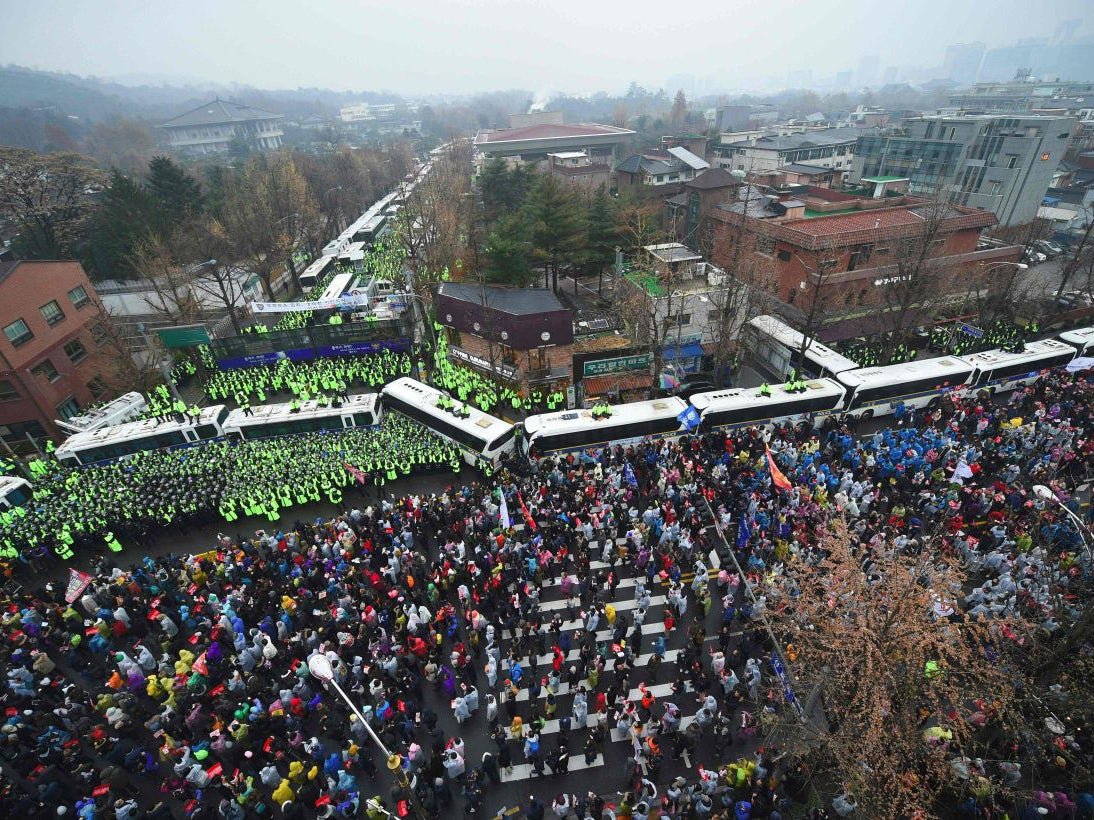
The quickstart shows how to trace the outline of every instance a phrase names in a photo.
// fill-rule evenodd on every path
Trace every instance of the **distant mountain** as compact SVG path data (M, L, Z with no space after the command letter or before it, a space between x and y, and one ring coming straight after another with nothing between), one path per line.
M118 81L36 70L10 64L0 68L0 108L42 110L64 116L74 116L95 122L121 116L158 122L167 120L218 96L274 111L295 119L309 114L332 115L342 106L355 102L381 103L402 101L399 96L390 92L350 91L337 92L327 89L264 90L245 86L200 82L156 84L153 76L132 76L134 80L153 80L139 85L122 84Z

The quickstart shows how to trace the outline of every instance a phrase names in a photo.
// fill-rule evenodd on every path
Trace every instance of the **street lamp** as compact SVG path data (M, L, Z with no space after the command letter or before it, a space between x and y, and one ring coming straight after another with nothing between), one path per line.
M374 731L364 716L336 680L332 663L325 654L317 653L309 657L307 663L310 674L337 692L360 721L370 737L385 757L388 769L397 777L400 785L409 795L417 816L423 820L428 816L420 802L417 793L411 785L403 769L401 756L392 753Z
M1084 545L1084 559L1089 563L1091 556L1090 544L1086 536L1091 534L1089 528L1076 513L1071 510L1056 494L1050 487L1040 484L1032 485L1032 492L1039 498L1053 503L1067 514L1074 521Z

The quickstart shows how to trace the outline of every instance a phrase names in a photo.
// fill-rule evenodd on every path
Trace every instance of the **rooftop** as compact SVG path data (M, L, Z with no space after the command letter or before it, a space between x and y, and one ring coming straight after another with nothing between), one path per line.
M828 168L801 163L791 163L784 166L779 169L781 171L793 173L800 175L819 175L840 173L839 169Z
M706 169L687 183L685 187L692 189L709 190L740 185L739 180L727 169L720 167Z
M684 261L702 261L702 255L679 243L666 243L662 244L644 246L644 250L659 261L666 263L672 263Z
M656 175L674 173L681 170L680 166L675 160L658 158L654 156L641 154L634 154L621 161L614 170L621 172L634 174L642 172Z
M710 163L683 147L674 147L668 149L668 153L695 171L710 168Z
M634 131L628 129L596 124L537 124L524 127L481 131L477 134L474 141L476 145L537 140L572 139L611 136L625 137L633 135Z
M444 282L438 286L437 295L482 306L513 315L533 315L541 313L563 311L565 307L551 290L540 288L514 288L495 286L484 286L462 283Z
M806 133L778 136L769 136L761 137L755 140L744 140L730 143L724 147L743 148L754 148L762 150L773 150L780 151L845 144L851 144L857 141L858 134L856 129L829 129L835 133L824 131L811 131Z
M186 127L276 119L281 119L282 115L217 98L160 125L164 128Z

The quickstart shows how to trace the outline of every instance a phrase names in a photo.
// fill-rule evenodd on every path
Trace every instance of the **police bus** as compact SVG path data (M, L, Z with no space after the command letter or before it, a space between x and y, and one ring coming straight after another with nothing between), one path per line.
M804 390L793 392L784 385L770 387L766 393L757 388L737 388L693 394L690 400L693 407L698 411L704 431L752 426L779 425L789 421L795 423L807 421L818 428L829 414L842 414L846 391L839 382L831 379L815 379L804 382Z
M199 442L218 438L224 435L223 425L229 414L224 405L213 405L202 409L196 420L187 416L184 421L148 419L76 434L65 440L55 451L55 457L66 466L86 465L130 457L136 453L160 449L190 446Z
M32 499L32 489L29 481L17 476L0 476L0 509L7 510L24 506Z
M483 412L467 404L454 401L455 410L444 409L438 403L442 401L451 401L446 393L408 377L402 377L391 382L381 390L380 401L384 412L395 411L419 422L437 434L459 445L465 461L473 465L484 459L496 467L500 464L502 457L514 451L514 425Z
M1094 327L1087 327L1066 331L1059 333L1058 338L1064 342L1077 349L1079 356L1089 356L1094 350Z
M323 430L341 430L355 428L372 428L380 423L380 410L376 393L352 395L339 405L329 404L321 405L314 399L295 405L291 403L272 403L253 407L249 414L240 409L231 411L223 425L224 435L233 441L298 434Z
M688 409L688 404L678 396L653 400L633 402L611 406L610 416L594 418L590 409L568 410L530 416L523 422L524 438L524 452L530 459L554 454L598 450L607 446L636 444L647 438L677 438L687 430L679 417Z
M336 260L334 256L322 256L309 264L307 268L300 274L299 279L303 294L307 294L315 288L317 284L336 264Z
M962 387L972 379L975 366L956 355L842 372L835 377L848 393L843 406L849 415L864 419L891 414L899 404L914 408L935 407L945 391Z
M1009 352L997 349L967 355L962 358L975 367L972 382L978 390L985 389L991 392L1006 392L1035 381L1043 370L1065 365L1077 356L1075 347L1053 338L1026 343L1021 351Z
M811 378L830 377L842 372L859 368L859 364L833 350L815 339L806 340L804 335L776 318L768 315L761 315L750 320L741 330L741 344L757 361L763 368L780 380L788 378L800 361L801 375ZM804 355L800 354L804 344L806 348Z

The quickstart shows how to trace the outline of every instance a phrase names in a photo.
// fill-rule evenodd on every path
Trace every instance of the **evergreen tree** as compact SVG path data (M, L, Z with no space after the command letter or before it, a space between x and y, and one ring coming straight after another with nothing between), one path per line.
M563 187L555 176L546 174L539 177L530 194L528 204L532 225L532 238L534 246L545 263L545 274L553 290L557 291L559 265L579 249L584 239L585 229L583 214L576 197L572 191Z
M523 287L532 284L536 277L531 264L532 245L529 219L523 211L502 218L488 236L485 251L486 260L485 273L487 282Z
M186 171L182 166L165 156L157 156L150 161L147 185L148 191L157 210L158 221L161 229L169 232L173 225L191 215L201 213L203 206L201 187L197 180Z
M602 288L603 275L605 268L615 260L615 249L620 240L620 229L617 212L612 201L601 187L591 202L586 217L585 258L587 265L598 273L598 294Z
M137 278L140 272L134 269L132 258L137 247L153 230L156 214L156 207L150 194L143 186L118 170L114 168L100 203L90 222L88 234L89 240L84 259L85 266L92 277L99 280L113 278L124 279Z
M479 184L487 219L492 221L506 214L513 214L524 204L533 180L533 174L521 164L510 170L507 161L499 157L486 164L479 179Z
M675 134L678 135L682 132L686 121L687 111L687 101L683 89L677 91L670 114L671 124Z

